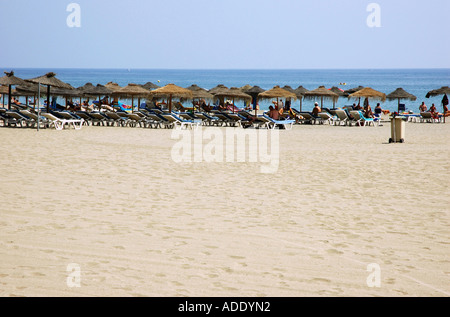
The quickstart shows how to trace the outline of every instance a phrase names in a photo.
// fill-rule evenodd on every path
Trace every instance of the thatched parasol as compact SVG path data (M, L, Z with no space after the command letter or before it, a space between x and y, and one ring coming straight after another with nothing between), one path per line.
M249 90L253 87L252 86L248 84L246 85L245 85L239 88L242 92L247 93L245 92Z
M376 99L381 100L383 103L386 99L386 95L383 93L375 90L369 87L366 87L362 89L349 95L348 98L360 98L362 97Z
M295 93L294 89L290 86L289 85L285 85L285 86L281 88L284 89L290 92Z
M225 88L226 89L228 88L224 85L222 84L221 84L217 85L217 86L213 88L208 91L209 93L214 94L221 89Z
M309 91L307 89L300 85L299 87L294 90L294 92L297 96L297 97L300 101L300 113L302 110L302 101L305 93Z
M146 84L141 85L141 87L143 87L145 89L149 90L153 90L161 87L156 85L151 82L147 82Z
M254 86L248 90L244 91L246 93L252 97L252 102L253 108L255 111L255 115L257 115L257 110L258 96L259 94L265 91L265 90L256 85L257 86Z
M386 96L387 99L390 100L398 100L398 113L400 110L400 100L403 99L407 99L413 101L414 101L418 98L417 97L407 92L402 88L397 88L397 89Z
M349 95L354 93L364 88L364 86L357 86L359 87L355 87L347 90L344 90L344 95L342 96L347 97L349 96Z
M12 86L21 85L23 85L27 83L23 80L15 76L13 71L9 72L4 72L6 76L1 77L0 80L0 85L3 85L8 86L8 110L12 109L11 108L11 102Z
M233 105L235 100L238 100L247 101L251 102L252 98L252 96L241 91L240 88L235 87L231 87L230 89L226 88L222 88L217 90L214 94L214 96L222 100L223 102L224 98L229 98L233 99ZM235 108L233 106L233 113Z
M49 112L50 100L50 87L62 88L67 89L73 89L72 85L67 84L56 78L56 74L52 72L50 72L42 76L27 80L26 81L32 82L47 86L47 112ZM38 94L40 95L40 88ZM40 97L41 96L38 96L38 101Z
M316 98L320 97L321 99L321 108L323 108L323 100L326 99L331 99L334 103L338 100L339 96L339 95L327 89L323 86L321 86L315 89L304 93L304 98L306 99L313 100Z
M426 95L426 98L438 96L448 94L450 94L450 88L447 86L446 86L441 87L441 88L429 91Z
M168 98L169 112L173 111L172 110L172 99L173 97L180 98L192 99L193 97L192 91L189 90L178 86L174 84L169 84L165 86L154 90L149 93L151 97L162 98Z
M438 89L432 90L427 93L426 98L433 97L437 96L444 95L442 102L441 102L443 107L444 106L448 105L448 99L447 94L450 94L450 89L448 86L444 86ZM445 111L442 113L444 114L443 119L444 117L444 124L446 120Z
M132 83L129 83L128 85L112 92L112 95L115 96L123 98L127 98L131 97L132 103L132 111L134 111L134 98L144 98L149 96L150 92L146 89L144 88L140 85Z
M105 86L107 88L113 92L111 93L113 93L121 89L122 87L120 86L116 83L112 82L108 82Z
M207 89L202 88L195 84L192 85L186 88L187 89L191 91L193 95L192 98L195 99L199 99L212 100L214 99L214 95L213 95L206 90Z
M296 93L290 92L278 86L275 86L271 89L258 94L258 98L261 99L286 98L290 98L297 99Z

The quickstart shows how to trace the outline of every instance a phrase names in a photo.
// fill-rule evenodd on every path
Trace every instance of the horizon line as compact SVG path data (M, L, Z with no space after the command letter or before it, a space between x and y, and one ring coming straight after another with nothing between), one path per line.
M259 70L268 71L291 70L295 71L302 70L450 70L450 67L422 67L408 68L404 67L398 68L357 68L144 68L122 67L109 68L105 67L6 67L0 66L0 68L7 69L79 69L83 70L87 69L92 70L92 69L99 70L203 70L207 71L210 70L214 71L221 70Z

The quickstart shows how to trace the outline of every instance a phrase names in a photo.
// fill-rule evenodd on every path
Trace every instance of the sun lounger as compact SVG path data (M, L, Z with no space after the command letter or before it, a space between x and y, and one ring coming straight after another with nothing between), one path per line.
M222 125L222 123L217 117L211 116L209 114L201 112L197 113L195 113L196 116L202 120L202 124L211 126L212 125Z
M301 119L302 123L308 123L312 124L317 122L321 122L322 119L319 117L313 115L312 112L299 112L299 115L304 119Z
M349 116L348 115L346 111L341 109L336 109L334 111L336 115L337 119L335 122L336 125L351 125Z
M129 119L118 114L118 113L110 111L106 111L104 115L110 119L110 123L112 123L112 125L117 124L117 126L124 126L128 123Z
M433 118L431 112L420 112L420 122L427 122L431 123L440 122L440 118L438 119Z
M6 113L5 114L10 117L15 119L14 125L17 127L17 126L24 127L33 127L35 123L34 122L33 120L28 117L25 116L18 111L6 111Z
M261 120L265 121L265 124L266 128L270 129L274 129L278 126L282 126L286 129L291 131L292 127L295 122L295 120L276 120L266 115L263 115L259 117Z
M93 119L91 120L93 123L97 122L99 126L101 124L103 127L105 124L108 125L112 124L114 122L113 120L102 113L97 111L94 111L87 114Z
M361 111L350 111L350 113L353 117L353 121L357 122L356 123L361 125L364 126L372 124L374 127L376 122L373 118L366 118Z
M336 120L337 122L337 117L333 116L329 113L325 112L322 112L318 113L318 115L321 119L321 123L323 123L328 122L330 126L331 125L335 125Z
M37 114L32 112L29 110L21 110L20 113L29 118L34 122L33 127L37 125L39 120L39 125L40 129L41 127L45 128L49 127L50 123L50 121L46 118L42 116L37 117L39 116Z
M138 124L141 128L144 124L145 127L145 118L136 113L126 113L127 116L129 120L128 123L128 125L132 127L136 127Z
M66 127L64 126L69 126L69 128L71 124L76 130L80 130L83 124L84 120L85 119L69 119L71 120L66 119L62 119L57 117L53 114L49 113L42 113L42 117L43 116L48 119L51 123L49 124L54 126L56 130L62 130Z
M189 127L192 129L197 128L202 125L201 124L201 120L186 120L179 117L176 114L173 113L169 114L162 114L163 117L167 120L172 123L175 128L178 128L183 129L183 127Z

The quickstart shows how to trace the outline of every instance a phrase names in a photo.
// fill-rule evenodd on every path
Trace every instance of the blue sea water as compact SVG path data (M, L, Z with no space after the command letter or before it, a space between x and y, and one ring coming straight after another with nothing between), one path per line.
M248 84L253 86L257 85L264 89L269 89L276 85L283 86L288 85L295 89L301 85L310 91L322 85L328 88L336 86L344 90L359 86L369 87L388 94L397 88L401 87L417 97L416 101L405 100L406 108L417 112L419 105L423 100L428 107L433 103L440 109L442 97L425 98L428 91L450 85L450 69L354 69L340 70L336 69L306 70L180 70L158 69L54 69L20 68L14 70L17 77L27 79L40 76L50 71L55 72L60 80L69 83L76 88L88 82L103 85L111 81L123 86L129 83L144 84L151 81L161 87L171 82L183 88L195 84L206 89L212 88L219 84L223 84L228 87L240 87ZM385 109L396 111L397 107L397 101L387 101L381 105ZM351 104L356 101L341 97L335 106L342 106ZM309 110L313 108L314 100L303 100L303 110ZM267 109L270 101L260 103L261 109ZM295 101L292 106L299 108L301 102ZM331 101L326 101L324 106L332 107ZM378 101L371 101L372 105ZM339 85L343 83L347 85Z

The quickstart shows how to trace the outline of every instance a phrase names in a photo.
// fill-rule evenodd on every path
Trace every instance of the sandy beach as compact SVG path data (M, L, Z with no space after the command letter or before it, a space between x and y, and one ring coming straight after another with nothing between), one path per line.
M450 196L449 185L450 124L406 123L405 144L389 144L390 123L377 127L336 127L324 125L295 125L291 131L279 131L279 169L274 173L260 173L260 162L218 162L176 163L170 155L176 141L171 136L173 130L111 127L83 127L80 131L46 129L39 132L30 129L0 128L2 146L0 151L1 197L0 242L0 296L299 296L450 296ZM374 264L379 270L380 284L374 286L367 282ZM70 279L74 273L67 266L79 268L79 280Z

